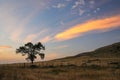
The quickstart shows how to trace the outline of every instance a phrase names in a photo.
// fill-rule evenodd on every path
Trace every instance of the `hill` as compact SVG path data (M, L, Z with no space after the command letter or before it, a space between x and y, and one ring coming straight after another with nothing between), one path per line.
M120 64L120 42L117 43L116 43L106 46L102 47L90 52L86 52L78 54L79 55L71 56L67 57L53 60L47 62L51 63L50 62L55 64L56 62L56 64L60 63L64 65L69 64L76 65L80 66L84 64L89 65L97 65L104 66L108 66L109 63L115 63Z
M120 42L119 42L117 43L116 43L106 46L99 48L91 52L87 52L85 53L79 54L73 57L87 56L94 57L120 57Z
M101 58L99 57L103 58L107 57L105 58L116 57L120 58L120 42L118 42L116 43L102 47L90 52L88 52L80 53L74 56L71 56L58 59L54 59L57 60L70 59L74 58L83 57L94 57L98 58L96 57Z

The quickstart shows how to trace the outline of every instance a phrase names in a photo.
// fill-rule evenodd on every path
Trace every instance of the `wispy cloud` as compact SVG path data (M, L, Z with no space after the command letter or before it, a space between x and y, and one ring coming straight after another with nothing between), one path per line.
M16 11L18 6L6 3L1 5L0 6L0 13L1 11L0 16L0 22L3 24L0 24L0 26L4 27L2 28L7 35L8 33L9 37L7 37L14 41L17 40L17 36L18 36L22 33L23 29L21 25L21 27L18 26L19 22L19 18L21 17L17 16L15 11Z
M20 38L20 34L21 36L22 34L25 30L25 29L28 24L31 20L32 20L33 16L34 18L37 13L38 15L39 9L37 9L27 15L20 23L21 24L15 25L19 28L16 28L11 34L11 39L15 41L17 40L21 40L18 38ZM30 35L30 36L27 37L30 38L31 38L31 36L33 37L33 35ZM35 37L35 36L34 35L34 37Z
M51 36L47 36L45 37L40 40L39 41L43 43L49 42L49 41L53 39Z
M19 7L15 5L8 3L10 4L6 3L5 4L0 6L1 7L0 12L1 12L0 17L1 17L0 21L2 22L1 26L3 26L4 31L9 34L9 38L14 41L19 40L20 40L19 37L23 32L26 25L29 21L30 20L29 16L30 16L29 14L28 16L23 18L23 20L20 20L20 16L16 15L17 13L16 12Z
M31 42L35 39L36 39L37 36L38 38L38 34L31 34L27 36L24 41L26 43L27 42Z
M25 33L23 32L27 32L25 31L29 29L26 29L28 25L39 12L46 8L45 6L47 6L45 5L49 3L47 2L48 3L44 3L47 1L42 0L44 1L40 1L38 0L34 2L32 1L31 0L28 4L30 5L23 4L19 5L17 5L18 3L15 4L14 2L12 3L8 3L6 2L0 5L0 13L1 11L0 15L0 19L1 23L0 26L4 27L2 28L6 34L10 35L9 36L9 40L10 38L11 40L17 42L15 41L20 41L22 40L21 36ZM31 8L27 10L29 11L24 12L26 11L20 9L24 8L25 9L27 8L29 7ZM19 8L21 12L20 14L19 12ZM28 37L29 39L31 36ZM32 36L33 37L33 34Z
M20 36L23 32L24 31L24 27L19 27L18 29L14 29L13 32L10 33L10 38L12 41L16 41L21 40L20 37Z
M120 27L120 15L116 15L118 16L113 16L106 18L101 19L93 20L80 24L78 24L62 32L57 34L56 36L55 34L55 39L58 40L63 41L61 40L66 40L81 36L81 35L85 35L83 34L85 33L96 30L102 31L106 31L110 29L117 28L115 27Z
M0 49L6 49L13 48L11 46L0 46Z
M27 42L31 42L37 38L42 34L43 34L49 30L45 29L41 31L42 32L31 34L27 35L25 39L22 41L26 43Z
M62 3L58 3L59 4L55 5L51 6L54 8L64 8L66 5Z
M83 15L83 14L85 11L81 9L79 9L79 14L80 16Z
M77 0L73 6L72 5L72 9L76 8L81 5L85 5L85 1L83 0Z

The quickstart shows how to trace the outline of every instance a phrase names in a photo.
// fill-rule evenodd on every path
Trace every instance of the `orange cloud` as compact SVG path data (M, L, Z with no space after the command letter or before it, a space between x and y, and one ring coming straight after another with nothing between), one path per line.
M4 49L13 48L11 46L0 46L0 49Z
M41 31L38 33L30 34L22 41L24 42L27 43L25 42L30 42L34 40L42 34L43 34L49 30L47 29L45 29Z
M101 31L107 30L115 28L119 26L120 28L120 15L116 15L118 16L114 16L106 18L96 20L92 20L81 24L76 25L62 32L57 34L55 37L56 40L61 40L59 41L71 39L82 35L87 32L92 31L98 30Z
M34 40L38 35L36 34L31 34L29 35L25 38L24 42L30 42Z
M45 43L53 39L49 36L46 36L46 37L40 40L40 42Z

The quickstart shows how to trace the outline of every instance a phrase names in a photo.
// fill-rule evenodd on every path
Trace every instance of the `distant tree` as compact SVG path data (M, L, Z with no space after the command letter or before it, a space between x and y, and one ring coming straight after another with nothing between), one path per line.
M39 42L36 44L34 44L30 42L29 42L23 46L20 46L17 50L16 48L16 53L21 53L23 57L24 56L27 55L27 56L26 60L30 60L33 65L34 60L37 58L37 54L38 55L42 58L40 59L44 59L44 55L45 57L44 53L41 53L41 50L45 50L45 46L43 46L41 42Z

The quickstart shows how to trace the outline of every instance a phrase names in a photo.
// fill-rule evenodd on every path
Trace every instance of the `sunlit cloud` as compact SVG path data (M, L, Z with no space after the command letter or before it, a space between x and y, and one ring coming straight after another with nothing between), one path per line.
M30 34L26 36L26 38L22 41L26 43L27 42L31 42L37 38L42 34L43 34L49 30L45 29L43 30L38 33Z
M44 37L44 38L39 41L43 43L44 43L48 42L53 39L52 37L48 36Z
M48 4L48 0L47 2L43 0L43 1L36 0L38 1L34 2L36 1L31 1L30 0L29 5L22 4L20 5L14 4L14 2L12 3L7 3L7 2L2 4L1 6L0 4L0 13L1 11L0 15L0 19L1 23L0 26L2 26L5 33L9 35L8 38L13 41L15 42L18 41L22 41L22 40L21 36L25 34L23 33L27 31L25 30L29 30L27 28L29 24L38 13L41 13L39 12L43 10L47 7L44 7ZM25 10L22 11L21 8L28 8L26 7L31 7L31 9L29 9L27 13L25 12L23 11ZM21 13L23 14L20 14L18 9L21 9L19 10L23 12ZM31 5L33 6L30 6ZM29 29L30 31L30 28Z
M16 41L21 40L20 37L20 36L23 32L24 31L24 27L19 27L18 29L14 29L14 31L10 33L10 38L12 41Z
M19 37L23 32L25 27L24 25L28 22L24 22L26 21L24 17L21 21L20 19L20 15L19 17L16 12L19 7L15 5L6 3L2 5L1 4L0 8L1 6L0 11L1 12L0 17L1 17L0 20L2 24L0 25L2 26L4 31L8 34L9 34L9 38L13 41L20 40Z
M6 49L13 48L11 46L0 46L0 49Z
M21 22L21 24L17 25L15 25L19 27L15 29L11 34L11 39L14 41L20 40L20 36L22 35L24 31L27 31L25 29L28 24L37 13L38 13L39 9L37 9L35 10L29 14L27 14L29 15L25 17ZM27 37L30 38L32 36L33 38L33 35L31 35ZM35 36L34 35L34 37L35 37Z
M100 31L105 31L115 28L120 27L120 15L116 15L118 16L114 16L106 18L101 19L93 20L80 24L78 24L60 33L58 33L55 37L56 40L60 40L61 41L62 40L66 40L81 36L81 35L85 35L83 34L91 31L99 30Z
M24 42L30 42L34 40L37 36L37 34L35 35L36 34L32 34L28 35L25 39Z

